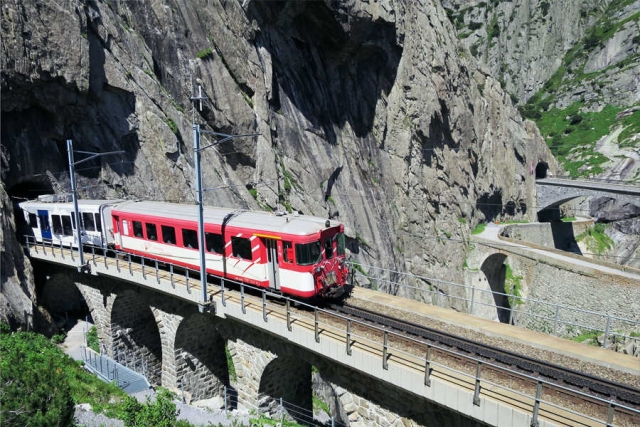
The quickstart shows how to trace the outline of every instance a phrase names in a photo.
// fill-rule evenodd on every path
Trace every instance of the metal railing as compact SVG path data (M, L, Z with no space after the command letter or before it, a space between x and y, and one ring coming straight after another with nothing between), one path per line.
M483 306L494 311L501 322L525 327L529 329L557 336L572 338L576 336L588 336L589 331L604 334L603 343L605 349L621 339L640 343L640 321L608 314L555 303L551 303L533 298L527 298L514 294L502 293L476 287L379 267L358 263L351 261L350 265L354 285L383 291L396 295L421 295L423 301L430 301L432 305L453 309L473 315L478 315ZM505 305L496 304L501 300ZM426 286L417 286L421 282Z
M343 336L345 341L345 355L351 356L355 346L364 344L380 350L380 368L388 371L390 363L401 361L422 373L425 386L431 387L434 373L447 372L468 379L468 383L473 385L473 405L481 405L480 397L488 390L502 389L513 395L518 395L529 402L532 419L531 425L538 425L542 405L554 408L560 408L564 411L606 426L613 426L615 416L621 412L635 420L640 416L640 410L618 403L614 396L609 399L605 399L526 374L483 360L389 330L319 308L299 301L294 302L300 307L306 307L307 312L291 312L292 299L269 291L265 289L225 279L227 283L231 282L240 288L240 304L242 313L246 314L249 306L245 301L245 289L253 289L261 294L261 302L254 300L251 305L251 309L261 308L263 320L266 324L270 311L286 311L287 331L291 332L294 325L304 328L302 320L313 327L316 343L329 331L335 331L336 336ZM606 419L600 419L563 407L556 403L554 393L569 394L579 397L607 409ZM535 392L530 394L510 388L487 377L484 371L488 369L505 374L511 378L517 378L535 385ZM474 368L469 372L438 362L433 356L434 351L452 356L458 360L463 360ZM338 329L335 325L320 321L319 312L340 319L344 322L344 329ZM374 340L367 336L355 334L353 330L354 324L376 332L381 339ZM395 340L405 343L409 341L424 350L419 355L409 352L398 345L394 345ZM223 282L218 293L224 306L231 303L238 304L238 298L229 299ZM152 261L141 257L138 263L129 256L127 261L130 272L132 264L142 264ZM45 250L46 244L27 243L29 250ZM271 308L267 309L270 301L284 301L283 305L271 304ZM155 275L159 277L158 266L154 263ZM93 255L89 262L97 263L97 258ZM107 267L107 252L102 255ZM548 401L543 399L546 395L550 396ZM355 268L354 275L360 274ZM172 272L171 283L174 285ZM184 273L188 278L188 270Z

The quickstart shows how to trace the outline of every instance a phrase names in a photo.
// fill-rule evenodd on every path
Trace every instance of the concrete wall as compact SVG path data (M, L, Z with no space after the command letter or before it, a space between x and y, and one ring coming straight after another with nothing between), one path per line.
M615 320L614 316L640 321L640 287L637 281L620 274L613 274L573 263L560 260L548 255L536 254L524 248L508 247L495 242L475 241L467 259L469 268L465 273L465 283L476 288L476 302L480 290L490 290L489 279L482 270L483 262L500 253L504 258L504 264L508 264L514 275L520 277L520 293L523 298L540 300L540 304L530 301L515 306L518 312L513 319L515 324L543 332L550 333L556 330L557 334L571 336L590 328L605 330L608 321L606 316L601 316L590 312L605 313L611 316L610 331L638 332L638 326ZM517 227L510 235L527 236L549 236L547 227ZM496 320L498 308L485 307L474 309L474 314ZM556 313L556 308L546 304L561 305L571 307L576 310L561 309ZM560 326L563 323L580 323L585 327ZM582 258L577 255L572 255L577 259ZM488 299L485 294L484 303ZM471 297L469 290L467 298Z
M578 249L574 239L594 224L593 219L569 222L552 222L525 224L513 224L503 227L501 235L516 241L522 241L535 244L540 246L570 251Z

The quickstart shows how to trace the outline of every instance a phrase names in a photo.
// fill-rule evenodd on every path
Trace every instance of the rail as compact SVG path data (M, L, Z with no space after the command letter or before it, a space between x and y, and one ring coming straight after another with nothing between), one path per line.
M519 410L531 413L531 426L538 426L540 417L560 422L568 417L578 417L584 424L609 426L620 425L636 425L640 419L640 410L617 402L615 396L607 399L567 387L434 344L325 310L251 285L224 279L219 289L214 291L217 286L211 286L210 297L218 297L222 305L235 304L240 305L241 313L245 315L250 311L261 311L263 321L268 323L269 315L280 312L288 331L300 327L312 331L318 344L323 337L344 339L344 354L350 357L355 347L377 355L382 370L388 371L391 363L421 374L425 387L431 387L433 378L456 383L460 387L473 390L473 405L480 405L480 397L516 402ZM143 272L143 276L151 274L156 284L169 280L173 289L184 284L189 289L189 270L184 270L184 280L177 285L174 279L174 267L170 266L170 279L167 278L167 271L160 268L156 260L114 252L115 258L108 257L106 251L98 253L93 248L87 263L96 266L100 262L109 270L114 269L121 275L119 256L126 259L126 273L132 273L133 266ZM603 418L585 414L556 403L558 394L573 396L607 410ZM65 252L73 259L76 249L48 245L27 239L27 249L38 254L40 250L48 257L56 258L56 250L63 259ZM485 374L489 370L535 385L529 393L510 388ZM464 361L474 367L470 372L441 363L432 356L434 350ZM410 341L424 350L419 354L406 351L399 343ZM345 324L341 327L320 320L320 313L340 320ZM354 324L373 333L370 335L356 334ZM307 309L307 313L291 310L292 302ZM225 282L239 288L239 293L226 287ZM614 424L616 417L623 418L624 424ZM259 293L260 297L247 294L247 290ZM193 273L196 278L200 273Z
M353 285L386 291L396 295L401 288L406 292L421 293L429 297L432 305L448 308L455 306L470 315L476 315L480 307L494 308L506 323L515 324L540 332L563 337L572 337L576 331L592 331L604 334L603 344L605 348L620 340L636 341L640 345L640 321L559 304L550 303L533 298L526 298L518 295L498 292L442 280L350 261L348 263L353 273ZM412 282L429 283L429 288L414 286ZM510 302L508 307L500 306L494 302L504 300ZM457 294L451 290L458 290ZM621 331L631 331L626 333Z

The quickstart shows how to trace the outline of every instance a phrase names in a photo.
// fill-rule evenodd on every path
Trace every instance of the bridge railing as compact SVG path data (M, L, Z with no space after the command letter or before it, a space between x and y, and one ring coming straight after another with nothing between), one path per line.
M519 409L525 411L529 410L532 418L531 425L537 425L541 410L548 414L551 408L560 408L566 413L607 426L613 426L615 417L637 419L640 415L640 410L616 402L615 397L606 399L527 374L444 347L345 316L324 310L318 307L300 302L265 289L225 279L216 294L222 305L233 304L240 306L239 317L261 309L262 320L267 324L269 313L285 311L287 331L291 332L294 328L312 328L316 343L325 337L334 340L336 336L344 338L344 354L350 357L356 348L366 348L369 355L371 349L377 349L381 370L389 370L390 363L405 366L411 371L418 371L423 378L424 385L430 387L434 378L444 381L463 382L473 389L473 405L481 405L481 396L491 398L499 388L513 396L519 396L526 402ZM177 283L153 260L121 254L115 254L125 258L124 262L108 256L106 252L98 253L92 250L87 262L96 266L101 262L113 272L113 276L123 275L126 281L134 266L143 271L148 267L148 274L156 279L158 287L170 280L175 288L189 285L184 282ZM559 396L569 394L594 403L600 409L605 408L603 418L570 409L560 404ZM77 249L56 247L28 240L28 251L46 254L49 260L59 257L63 260L65 256L79 258L73 254ZM322 320L320 313L342 321L340 325ZM437 353L452 356L456 363L443 361ZM300 307L306 307L306 311L292 311L291 306L295 304ZM235 290L226 289L224 282L235 284ZM413 351L407 349L407 342L414 343ZM526 386L516 381L514 386L514 378L527 382ZM254 291L245 297L245 292L248 288ZM185 279L189 278L189 272L185 270ZM261 301L256 300L257 295L261 295ZM354 269L354 277L360 272ZM144 266L152 262L152 267ZM237 287L241 291L238 297ZM173 273L174 267L169 268ZM121 261L124 265L118 266Z
M501 322L521 326L536 331L579 341L588 340L595 345L599 344L606 348L613 346L632 346L633 341L640 344L640 321L613 315L520 296L517 292L510 294L408 273L354 262L350 262L355 285L427 302L433 305L452 309L481 317L498 318Z

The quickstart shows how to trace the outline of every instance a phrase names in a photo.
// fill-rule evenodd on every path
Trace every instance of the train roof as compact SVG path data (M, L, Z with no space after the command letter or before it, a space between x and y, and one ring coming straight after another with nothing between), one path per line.
M62 201L64 202L52 201L32 200L19 203L20 208L29 211L41 209L42 210L67 210L74 211L74 205L72 201ZM95 200L79 199L78 202L79 209L88 208L92 210L97 209L103 205L112 205L118 202L113 200Z
M332 221L320 217L285 213L274 213L204 206L204 222L220 224L227 218L226 224L231 226L276 233L282 233L294 235L305 235L314 234L327 228L340 225L340 222ZM198 210L196 205L186 205L161 202L143 201L139 202L124 202L114 206L113 214L120 212L168 218L178 220L197 221ZM325 225L329 221L329 227Z

